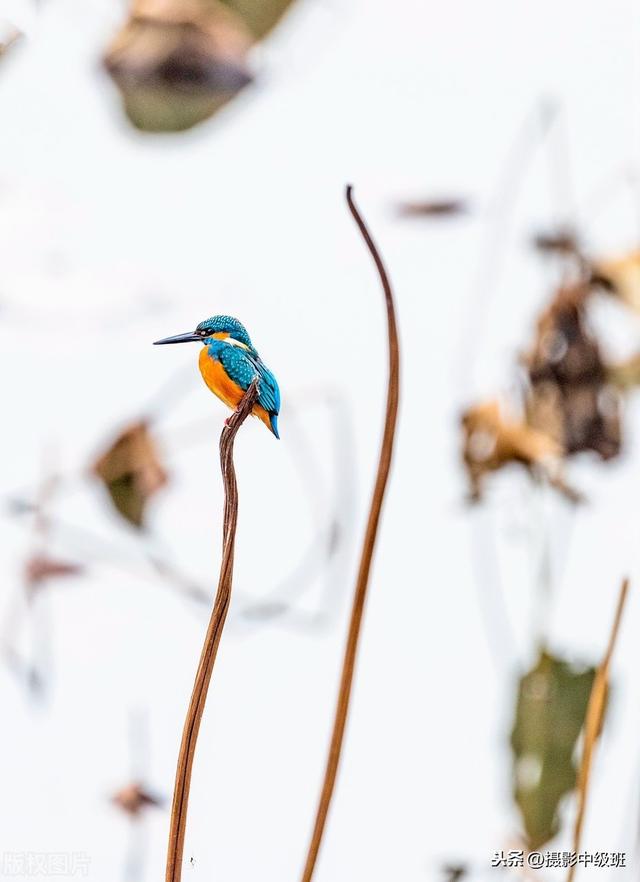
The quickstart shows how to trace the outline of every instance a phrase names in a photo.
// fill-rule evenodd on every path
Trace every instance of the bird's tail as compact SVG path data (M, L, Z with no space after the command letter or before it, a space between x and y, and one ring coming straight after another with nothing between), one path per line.
M270 414L270 422L271 430L277 439L280 439L278 428L278 414Z

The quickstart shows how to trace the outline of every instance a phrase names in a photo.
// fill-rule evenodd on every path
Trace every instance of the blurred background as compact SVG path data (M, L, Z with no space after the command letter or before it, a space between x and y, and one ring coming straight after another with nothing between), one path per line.
M579 874L636 875L640 826L639 540L640 407L636 353L640 350L639 12L631 1L567 3L295 0L281 4L98 0L3 0L0 18L0 350L3 399L2 441L0 853L2 877L76 876L133 882L162 878L178 743L216 584L220 558L222 495L216 444L226 412L198 376L196 347L152 348L152 342L221 312L239 317L281 385L280 443L250 420L236 440L240 509L233 601L198 742L185 850L185 879L295 879L302 864L323 770L347 618L382 427L386 382L386 327L379 282L343 201L349 181L386 259L395 288L402 346L402 399L395 458L374 564L344 756L316 878L340 882L495 877L493 853L509 848L571 850L581 731L594 670L604 656L623 575L631 579L594 766L582 845L588 851L625 852L627 869L578 869ZM567 869L543 868L538 878L564 878ZM576 404L580 429L569 437Z

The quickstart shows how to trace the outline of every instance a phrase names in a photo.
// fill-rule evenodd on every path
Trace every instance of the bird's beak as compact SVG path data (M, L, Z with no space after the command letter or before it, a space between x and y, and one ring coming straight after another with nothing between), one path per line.
M194 333L186 333L164 338L154 342L154 345L159 345L180 343L202 341L203 338L199 335Z

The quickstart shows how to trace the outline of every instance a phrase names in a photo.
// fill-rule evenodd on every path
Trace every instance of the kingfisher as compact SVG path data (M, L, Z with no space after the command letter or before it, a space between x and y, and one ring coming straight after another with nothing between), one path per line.
M259 380L257 400L252 409L252 414L258 417L279 440L278 417L280 406L280 391L274 375L263 362L253 344L245 327L238 319L225 315L216 315L199 323L194 332L172 336L155 341L154 345L161 345L188 342L199 342L203 344L199 357L199 369L208 388L231 409L236 409L248 388L257 375Z

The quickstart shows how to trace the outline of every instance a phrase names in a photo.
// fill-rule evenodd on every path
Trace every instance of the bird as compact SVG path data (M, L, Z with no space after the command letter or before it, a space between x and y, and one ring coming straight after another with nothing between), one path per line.
M278 416L280 408L280 391L276 378L259 356L244 325L236 318L226 315L215 315L199 323L194 332L171 336L155 341L154 346L187 342L199 342L203 344L199 357L199 368L204 381L210 390L231 409L235 410L254 379L259 379L257 400L252 409L252 414L260 419L276 438L280 438L278 427Z

